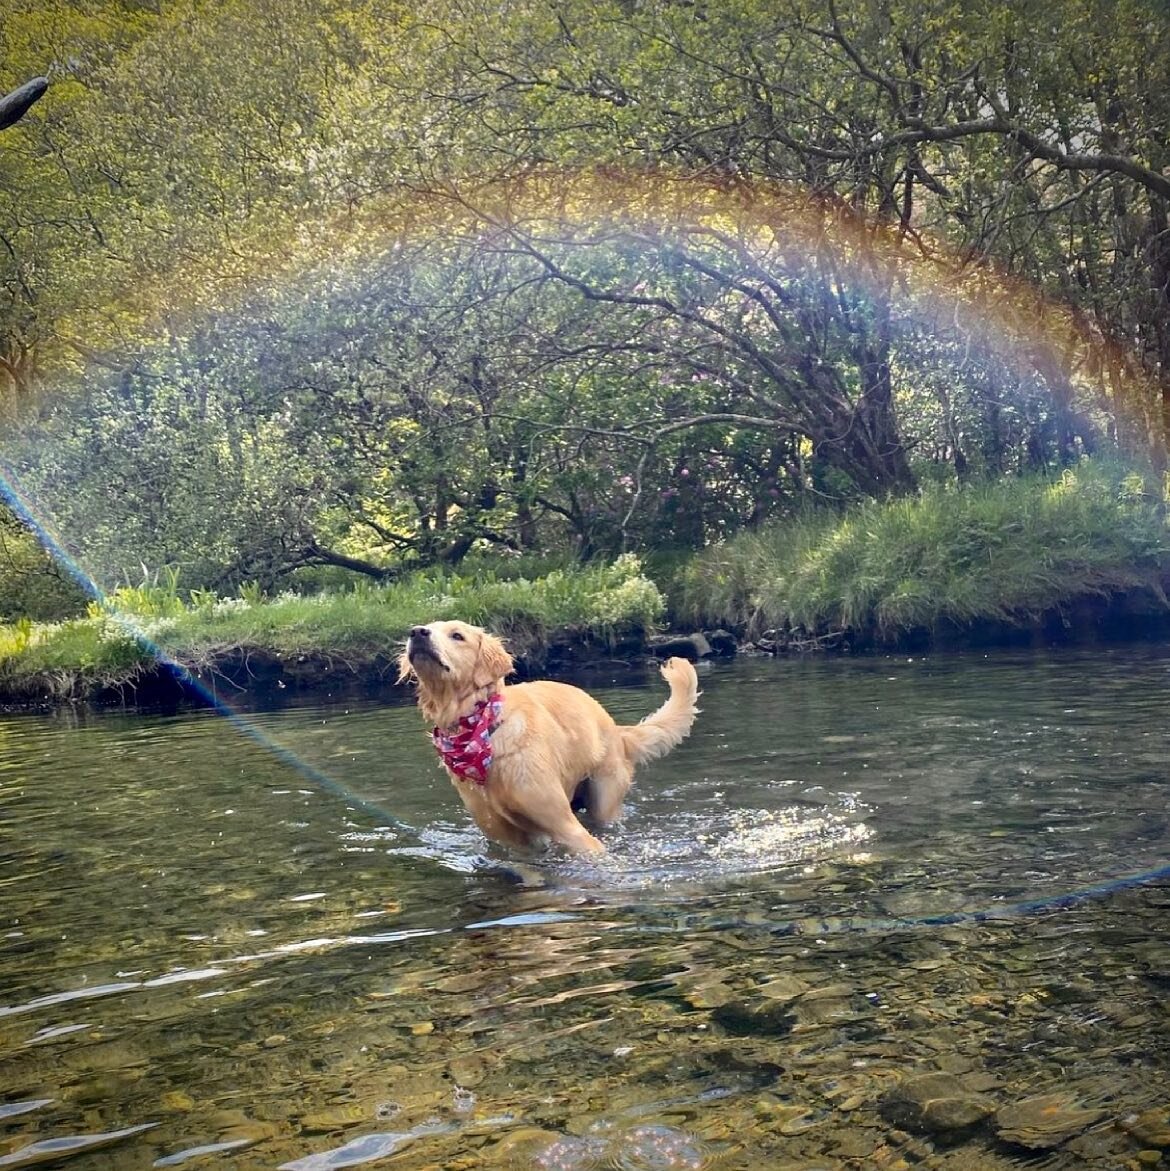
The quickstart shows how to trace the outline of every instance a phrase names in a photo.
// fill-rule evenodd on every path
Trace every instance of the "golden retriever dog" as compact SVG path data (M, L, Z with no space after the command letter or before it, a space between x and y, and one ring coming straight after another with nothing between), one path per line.
M578 853L603 853L604 845L574 816L575 801L583 801L592 822L602 828L617 819L637 765L668 753L688 735L697 714L698 680L693 664L681 658L668 659L660 670L671 690L666 703L636 726L619 726L598 702L578 687L549 680L506 686L504 680L514 670L512 658L498 638L477 627L458 621L438 621L412 628L399 662L400 681L415 680L419 709L433 727L432 738L457 791L485 836L507 845L528 846L549 838Z

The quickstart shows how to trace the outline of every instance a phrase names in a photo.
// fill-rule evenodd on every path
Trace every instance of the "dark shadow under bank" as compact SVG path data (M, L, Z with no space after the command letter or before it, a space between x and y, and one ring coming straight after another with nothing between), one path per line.
M1138 641L1161 641L1170 637L1170 605L1146 590L1081 598L1027 619L1012 621L1004 619L981 619L963 624L946 620L931 628L920 628L899 633L894 639L882 639L873 632L850 639L846 648L854 652L938 651L955 652L1001 648L1043 648L1067 646L1091 646Z
M1170 641L1170 605L1145 592L1083 599L1023 621L981 620L963 624L948 622L883 638L877 630L844 630L815 635L797 631L770 631L758 638L747 638L743 631L676 632L650 639L635 634L610 644L580 632L559 632L546 642L513 643L517 670L513 679L554 678L589 686L638 686L646 680L656 660L676 653L695 659L729 657L737 653L796 655L812 653L868 654L954 652L1008 648L1092 647L1135 642ZM0 682L0 712L45 711L71 703L108 707L166 710L222 704L237 710L261 710L329 700L373 700L393 704L414 702L411 688L397 683L397 657L389 654L354 663L339 656L311 655L282 658L262 649L243 649L219 658L212 666L192 673L161 662L124 686L102 688L70 698L6 692Z

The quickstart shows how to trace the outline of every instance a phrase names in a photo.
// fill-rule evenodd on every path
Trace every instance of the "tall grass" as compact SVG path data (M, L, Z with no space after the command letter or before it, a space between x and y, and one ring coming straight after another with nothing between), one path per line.
M783 626L812 634L852 628L886 642L910 631L937 628L944 620L963 625L985 618L1018 623L1089 596L1143 589L1162 597L1163 576L1170 570L1170 533L1159 510L1142 495L1140 481L1086 462L1055 479L1019 479L963 488L932 488L912 497L862 504L843 514L816 512L758 533L742 535L699 555L681 575L672 599L676 613L694 623L730 623L754 634Z
M264 599L254 587L243 586L238 597L220 598L203 591L182 598L174 581L119 588L81 619L50 625L0 626L0 689L23 693L36 689L66 695L130 683L162 657L198 669L239 651L263 651L280 658L317 656L357 666L395 656L411 626L433 620L458 617L523 642L540 642L561 631L573 631L606 642L655 627L663 611L663 596L642 571L638 558L626 554L613 563L554 570L537 579L481 573L473 577L437 572L419 574L389 585L363 585L342 593L286 594Z

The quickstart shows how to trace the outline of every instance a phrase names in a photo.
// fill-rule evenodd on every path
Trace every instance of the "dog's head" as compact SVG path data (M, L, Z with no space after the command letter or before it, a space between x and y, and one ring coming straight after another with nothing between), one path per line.
M514 670L513 660L499 639L478 627L459 621L437 621L412 628L404 650L399 658L400 682L413 678L417 681L419 706L427 718L442 726L452 723L462 712L458 710L477 692L498 682Z

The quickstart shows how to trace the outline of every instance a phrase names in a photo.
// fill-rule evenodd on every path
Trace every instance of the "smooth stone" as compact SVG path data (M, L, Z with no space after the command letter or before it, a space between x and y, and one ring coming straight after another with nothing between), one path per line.
M1170 1107L1157 1107L1143 1112L1137 1115L1124 1117L1120 1122L1121 1128L1148 1147L1170 1148Z
M781 974L758 986L755 990L759 995L771 1000L786 1002L802 996L809 991L809 985L793 975Z
M712 648L705 636L699 632L694 634L676 636L664 635L651 637L647 643L647 648L654 657L665 659L676 656L695 662L712 654Z
M1038 1150L1054 1148L1102 1119L1106 1112L1080 1107L1070 1096L1063 1094L1051 1094L1033 1097L1001 1108L996 1114L995 1125L1000 1140Z
M791 1032L797 1020L782 1001L764 1000L752 1003L741 1000L732 1000L715 1008L711 1017L729 1032L739 1035L783 1035Z
M801 1110L781 1123L778 1129L781 1134L787 1136L796 1136L811 1130L817 1123L809 1111Z
M829 999L838 1000L851 998L856 991L852 984L838 983L813 988L804 995L802 999L807 1002Z
M882 1117L896 1126L924 1134L952 1137L974 1129L994 1112L994 1103L984 1096L970 1093L955 1076L943 1073L930 1073L913 1077L890 1090L882 1099L878 1107Z
M449 1064L448 1068L452 1078L458 1087L469 1088L479 1085L483 1081L485 1074L485 1068L482 1059L473 1055L453 1059Z
M475 990L483 986L484 976L476 971L449 976L435 982L432 986L435 990L447 993L461 993Z
M877 1135L871 1131L856 1130L846 1132L832 1142L828 1148L827 1153L834 1157L846 1159L865 1159L872 1155L878 1144Z
M229 1127L219 1133L218 1137L220 1141L231 1144L235 1147L242 1148L259 1144L275 1137L278 1132L278 1127L272 1124L255 1120L248 1120L242 1123Z
M725 985L717 982L699 985L684 994L684 999L691 1007L700 1009L717 1008L730 1002L735 997L735 993Z
M356 1125L368 1119L368 1113L362 1106L355 1104L346 1104L310 1113L301 1118L300 1126L303 1133L326 1133Z

